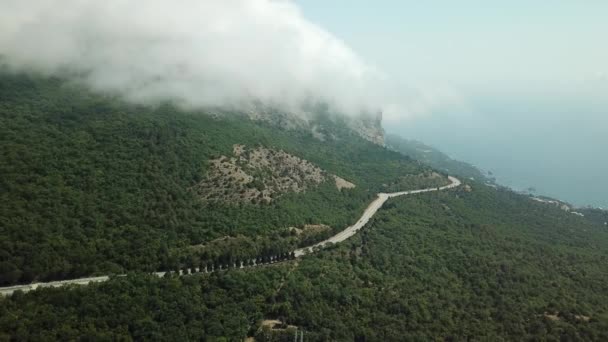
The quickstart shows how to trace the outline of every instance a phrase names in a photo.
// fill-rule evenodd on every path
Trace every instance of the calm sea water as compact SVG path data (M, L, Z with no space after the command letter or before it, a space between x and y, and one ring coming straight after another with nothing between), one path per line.
M579 206L588 205L608 208L608 105L602 100L597 101L571 100L551 97L510 99L493 97L486 97L476 101L467 109L452 112L448 110L421 118L403 122L399 125L392 125L387 131L424 142L441 150L454 158L472 163L484 170L492 171L498 182L516 189L536 188L537 193L552 196Z

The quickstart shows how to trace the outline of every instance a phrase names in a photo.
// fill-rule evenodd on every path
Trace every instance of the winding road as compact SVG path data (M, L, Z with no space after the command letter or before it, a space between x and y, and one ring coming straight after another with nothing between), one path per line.
M449 175L450 184L440 187L390 193L379 193L378 198L371 203L366 209L360 219L353 225L348 227L342 231L331 237L314 245L298 249L294 252L296 257L300 257L308 253L312 253L315 248L321 248L328 244L335 244L344 241L354 235L368 223L368 222L389 198L401 196L449 189L457 187L461 185L460 180Z
M455 177L449 176L450 184L440 187L422 189L390 193L379 193L377 198L366 208L361 217L354 225L350 226L333 236L325 240L308 247L301 248L294 251L296 258L314 252L315 249L322 248L329 244L334 244L342 242L356 234L359 230L363 228L388 199L395 197L444 190L455 188L461 185L461 181ZM59 287L70 284L86 285L92 282L102 282L108 280L110 276L101 276L97 277L82 278L58 281L34 283L30 284L5 287L0 287L0 295L10 295L14 292L19 290L26 292L44 287ZM155 275L162 277L166 272L156 272Z

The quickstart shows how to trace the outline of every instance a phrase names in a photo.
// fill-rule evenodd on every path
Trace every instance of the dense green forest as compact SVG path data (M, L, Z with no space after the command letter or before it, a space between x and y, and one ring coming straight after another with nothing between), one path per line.
M502 340L546 339L551 340L606 340L608 329L608 229L550 206L533 203L523 196L474 184L472 192L460 191L440 193L426 196L399 198L387 204L363 234L352 240L350 244L306 260L293 275L278 299L288 301L296 318L294 324L307 324L309 329L319 333L319 339L356 340ZM342 317L335 321L326 317Z
M585 215L586 219L594 222L601 225L607 226L607 230L608 228L608 210L604 209L594 208L577 208L576 211L581 213Z
M126 103L115 96L93 93L79 85L59 78L48 78L2 72L0 80L0 285L111 273L121 273L127 270L151 271L171 266L187 257L188 246L197 245L228 235L272 239L285 227L307 224L326 224L338 231L353 222L378 192L390 185L391 189L425 187L424 183L411 177L395 184L399 177L430 172L430 168L360 138L337 119L321 114L311 120L319 129L334 139L317 140L306 126L287 130L269 122L254 122L239 114L216 111L211 115L202 112L181 110L170 104L140 106ZM330 173L338 175L356 184L356 188L338 190L328 182L305 193L290 193L267 205L204 204L190 188L202 179L212 158L231 154L234 143L279 149L308 160Z
M346 242L302 259L260 268L160 279L142 274L116 278L106 283L66 289L44 289L0 300L0 339L35 340L110 340L125 339L239 341L248 336L257 336L256 340L293 341L293 330L268 331L260 327L263 319L279 319L304 331L307 341L503 340L598 341L608 340L608 229L601 225L506 190L497 190L472 181L470 191L465 187L449 191L391 199L362 232Z

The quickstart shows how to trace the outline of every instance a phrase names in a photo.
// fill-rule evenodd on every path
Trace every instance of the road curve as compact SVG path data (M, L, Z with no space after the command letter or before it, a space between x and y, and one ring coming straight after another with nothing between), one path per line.
M354 225L350 226L333 236L325 240L310 246L298 249L294 251L296 257L300 257L313 252L315 249L322 248L328 244L335 244L344 241L354 235L368 223L368 222L389 198L450 189L461 185L461 181L455 177L449 176L450 184L440 187L422 189L390 193L379 193L377 198L368 206L359 220ZM102 282L108 280L110 276L101 276L97 277L91 277L57 281L36 283L21 285L17 285L6 287L0 287L0 295L10 295L14 292L19 290L26 292L44 287L59 287L70 284L82 285L86 285L92 282ZM155 275L162 277L166 272L156 272Z
M440 187L422 189L390 193L379 193L377 198L368 206L359 220L354 225L350 226L333 236L325 240L311 246L298 249L294 252L296 257L300 257L308 253L312 253L315 248L322 248L328 244L335 244L344 241L354 235L367 224L369 220L382 206L389 198L415 194L449 189L457 187L461 185L460 180L449 175L450 184Z

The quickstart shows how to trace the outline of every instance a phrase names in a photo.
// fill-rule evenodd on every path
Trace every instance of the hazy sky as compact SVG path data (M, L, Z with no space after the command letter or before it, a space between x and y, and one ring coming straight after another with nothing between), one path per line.
M171 99L186 106L249 106L254 99L295 110L311 99L325 101L335 110L350 114L382 109L386 129L436 146L449 154L495 172L502 182L517 187L535 186L542 192L574 201L608 206L608 157L608 42L608 0L512 1L307 0L147 0L143 2L118 0L0 0L0 62L18 70L36 70L51 74L68 70L96 89L119 93L134 101L146 102Z
M377 64L394 76L415 81L436 81L483 87L489 84L521 81L556 82L586 79L608 78L608 45L605 41L608 30L608 2L603 0L539 1L520 0L504 1L439 1L381 0L377 1L359 0L298 0L306 18L321 25L347 43L367 61Z
M502 183L522 189L533 185L541 192L582 205L589 204L608 207L608 1L599 0L545 1L426 1L300 0L300 5L305 16L342 39L367 62L375 65L403 85L405 99L412 96L411 89L422 89L432 106L422 106L405 115L389 115L384 122L388 131L431 144L456 157L495 172Z

